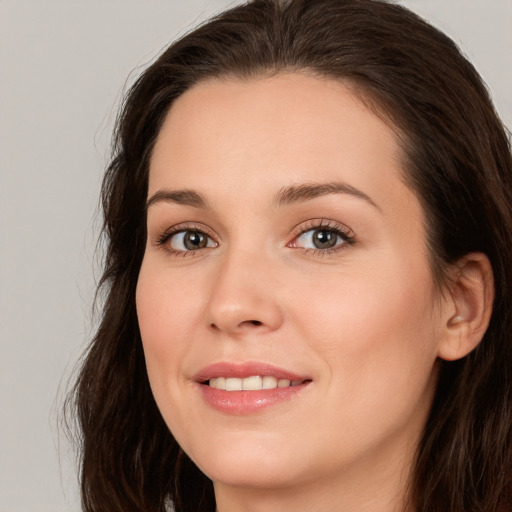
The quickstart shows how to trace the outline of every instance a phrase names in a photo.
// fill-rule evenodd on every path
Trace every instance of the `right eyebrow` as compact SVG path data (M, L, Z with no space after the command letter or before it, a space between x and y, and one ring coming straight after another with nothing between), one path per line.
M366 194L360 190L344 182L331 182L329 183L306 183L282 188L275 197L274 202L277 205L286 205L304 201L331 194L346 194L354 196L365 201L381 211L380 207Z
M208 203L204 197L195 191L187 189L177 190L170 190L160 189L148 199L145 206L146 210L152 205L159 202L169 202L199 208L207 208Z

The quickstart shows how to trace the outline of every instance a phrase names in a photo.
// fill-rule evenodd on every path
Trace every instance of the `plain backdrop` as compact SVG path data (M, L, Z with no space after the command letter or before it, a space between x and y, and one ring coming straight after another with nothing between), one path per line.
M108 161L110 136L119 101L124 89L169 41L220 9L237 2L217 0L0 0L0 399L0 512L78 512L78 491L71 449L58 429L57 420L70 375L92 331L91 310L95 279L100 275L95 260L95 241L101 221L97 215L98 193L103 169ZM406 0L402 2L454 37L483 76L505 123L512 128L512 0Z

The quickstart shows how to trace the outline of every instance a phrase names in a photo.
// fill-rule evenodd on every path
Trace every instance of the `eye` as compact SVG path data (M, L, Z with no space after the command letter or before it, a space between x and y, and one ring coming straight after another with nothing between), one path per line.
M330 249L344 242L340 235L332 230L323 228L321 229L312 229L305 232L297 238L295 245L305 248L322 249Z
M189 230L178 230L164 234L158 242L159 245L167 247L170 252L175 253L186 253L191 251L195 251L206 248L212 248L217 246L213 239L207 234L199 230L191 229Z
M337 225L328 225L322 222L315 226L306 226L301 229L298 235L289 246L296 248L300 248L308 250L314 250L325 251L334 250L344 245L354 243L354 237L349 232L350 230Z

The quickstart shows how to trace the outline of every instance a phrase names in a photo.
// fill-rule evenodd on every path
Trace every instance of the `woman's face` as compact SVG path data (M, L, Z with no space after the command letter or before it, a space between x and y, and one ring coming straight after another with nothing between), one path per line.
M385 480L387 475L407 468L426 419L436 385L438 348L443 331L439 303L429 268L422 209L416 196L401 180L401 154L393 131L340 82L297 74L284 75L241 81L217 80L201 83L182 95L171 108L159 135L150 164L147 224L149 237L137 287L137 309L150 383L162 415L180 445L217 486L283 487L297 484L332 483L358 475Z

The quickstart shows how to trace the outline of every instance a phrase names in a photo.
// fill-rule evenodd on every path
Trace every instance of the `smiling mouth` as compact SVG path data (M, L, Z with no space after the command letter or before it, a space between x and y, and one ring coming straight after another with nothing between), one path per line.
M249 361L245 363L238 363L222 362L211 364L197 373L193 379L198 385L203 400L210 406L223 414L236 415L248 415L255 414L265 409L297 398L303 394L314 380L309 376L295 373L269 364Z
M228 391L255 391L270 390L280 388L286 388L300 385L310 381L308 380L292 380L281 378L279 379L273 376L259 376L255 375L244 378L228 377L219 377L211 378L203 383L211 388Z

